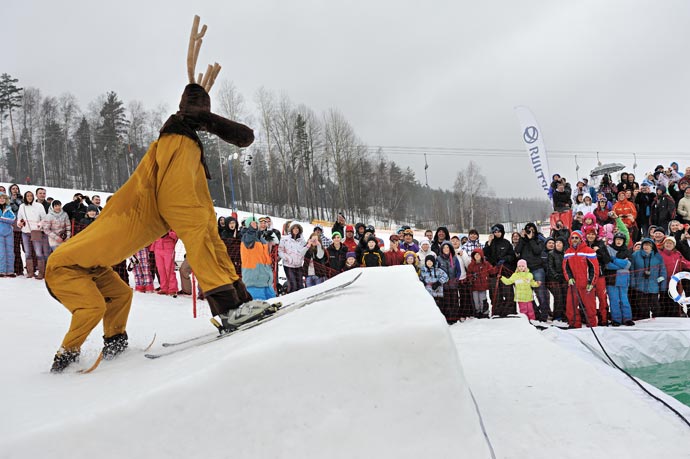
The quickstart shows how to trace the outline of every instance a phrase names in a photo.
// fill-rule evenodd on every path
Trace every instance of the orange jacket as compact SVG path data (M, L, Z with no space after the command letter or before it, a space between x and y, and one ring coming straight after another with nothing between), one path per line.
M616 215L620 216L624 224L629 228L634 226L637 215L637 211L635 205L626 199L618 201L614 204L612 209L616 214Z

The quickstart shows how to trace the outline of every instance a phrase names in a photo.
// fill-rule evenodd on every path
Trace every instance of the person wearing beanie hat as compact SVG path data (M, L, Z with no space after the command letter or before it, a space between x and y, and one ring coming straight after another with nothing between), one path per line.
M566 303L567 286L563 272L563 267L564 253L568 246L566 238L558 237L554 241L554 249L548 252L546 264L546 281L547 287L553 296L553 318L557 325L562 325L567 322L565 313Z
M357 247L357 242L354 237L354 227L351 225L347 225L345 228L345 238L343 244L347 247L348 251L355 251Z
M372 235L366 240L366 248L362 250L359 256L359 262L361 267L377 267L386 266L385 254L381 250L378 243L378 239Z
M314 226L314 232L318 235L321 242L322 248L326 249L332 244L332 240L325 235L323 230L323 226L320 224L318 224Z
M489 280L489 292L491 296L492 314L496 315L498 311L510 310L515 311L515 306L513 288L500 282L500 277L504 269L511 273L516 267L517 258L514 247L511 241L505 238L505 229L502 224L498 223L491 226L491 233L483 249L486 259L497 271L491 274Z
M437 266L435 254L429 254L425 255L423 264L421 267L419 276L427 291L433 298L436 303L437 307L442 308L443 292L443 285L447 283L449 279L447 273Z
M604 277L604 271L605 267L611 260L607 248L605 240L598 237L596 230L593 228L588 228L585 234L585 241L587 245L595 251L599 268L598 276L594 286L594 290L595 294L598 299L598 320L597 322L599 326L607 326L608 322L608 299L606 289L606 281ZM625 230L625 224L620 226Z
M336 221L331 229L331 237L332 237L335 232L341 233L341 238L346 232L346 221L345 216L343 211L339 211L336 217Z
M98 209L94 204L89 204L85 215L78 223L84 227L88 226L95 221L98 216Z
M436 255L431 249L431 242L427 239L425 238L420 241L420 248L418 252L417 253L420 260L425 260L427 255L431 255L436 256Z
M663 250L664 239L666 238L666 230L662 227L656 227L653 232L650 232L650 237L655 244L658 250Z
M406 265L412 265L414 268L418 276L419 276L420 272L420 269L418 261L419 261L417 255L414 251L406 251L404 254L404 259L403 264Z
M246 228L242 231L240 249L242 278L247 290L255 300L267 300L275 297L276 293L274 289L274 276L270 251L271 245L274 241L273 232L267 230L267 226L264 218L260 219L258 224L254 216L250 216L245 220Z
M343 268L343 272L344 272L357 267L356 254L354 251L348 251L346 255L346 257L345 264Z
M536 316L534 311L533 296L534 298L533 288L537 288L541 285L541 281L536 281L530 271L526 260L520 259L517 263L517 268L510 278L503 276L501 278L501 282L506 285L514 285L515 293L514 297L519 307L519 312L526 315L529 320L535 320Z
M631 269L632 279L631 283L635 291L635 295L631 297L632 305L633 320L645 319L650 317L650 314L655 317L662 313L659 309L659 292L666 292L668 277L664 260L653 240L648 238L641 239L641 249L633 253L631 257L632 264Z
M366 225L361 222L359 222L354 225L355 232L354 236L355 240L359 243L364 236L365 232Z
M674 237L669 236L664 239L662 246L659 252L663 260L666 272L666 280L667 286L671 277L678 272L690 270L690 261L685 259L677 248L677 243ZM679 317L682 309L679 304L674 301L667 295L659 295L659 311L656 317Z
M599 267L595 251L584 242L582 233L576 230L570 234L570 246L564 254L563 271L568 287L566 306L566 314L570 327L581 328L582 324L582 315L579 305L581 301L585 310L587 326L593 327L597 325L597 319L596 296L593 290L599 275Z
M479 232L475 229L471 229L468 233L468 239L461 247L464 252L470 254L477 248L482 248L482 244L479 240Z
M70 328L54 358L52 372L60 372L77 359L82 345L90 333L103 318L104 338L103 358L112 359L128 346L126 328L133 295L130 287L110 268L172 229L184 240L188 258L212 311L225 325L230 310L252 299L237 274L217 231L215 211L206 181L210 176L203 153L203 145L196 131L209 132L228 142L241 147L248 147L254 140L253 129L211 113L209 92L221 67L213 65L197 83L195 67L202 38L206 31L206 25L199 31L199 16L194 19L187 56L189 84L184 89L178 112L170 117L161 128L159 140L154 141L128 180L113 196L99 218L85 231L67 241L47 260L46 281L52 295L72 313ZM183 194L179 190L192 190Z
M326 250L328 258L328 273L327 277L332 277L342 271L346 263L348 248L343 244L341 234L337 231L332 234L332 243Z
M676 204L672 197L668 194L665 185L657 185L656 190L656 195L652 203L650 211L650 225L660 226L663 228L667 228L670 221L674 219L676 210ZM649 234L651 235L651 230Z
M606 290L608 295L611 317L611 326L616 327L622 325L633 326L631 306L628 297L628 290L630 282L630 269L631 263L629 259L631 252L628 247L629 234L625 232L618 232L613 236L613 240L607 247L610 261L605 265L604 275L606 279Z
M403 251L412 251L416 253L418 252L420 248L417 242L414 238L414 233L412 229L406 228L403 232L402 237L402 241L400 244L400 249Z

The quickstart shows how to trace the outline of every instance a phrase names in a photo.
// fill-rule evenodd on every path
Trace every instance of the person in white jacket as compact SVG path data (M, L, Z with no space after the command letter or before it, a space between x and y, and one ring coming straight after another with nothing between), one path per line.
M43 232L47 235L50 249L48 256L61 244L71 236L71 227L69 218L66 212L63 211L61 201L55 199L50 205L48 214L47 214L43 223Z
M26 275L28 279L34 277L34 269L32 257L33 250L35 252L39 271L36 279L44 279L45 271L46 254L43 253L43 245L42 236L43 222L46 217L45 209L41 203L34 203L34 194L30 191L24 192L23 202L19 207L17 214L17 224L22 233L22 242L26 258ZM32 231L39 231L36 237L32 238Z
M427 255L431 255L436 256L436 253L431 250L431 243L429 239L425 238L420 241L420 249L417 253L419 258L419 260L425 260Z
M301 225L297 223L293 223L290 227L288 236L281 238L278 252L279 256L283 263L283 267L287 278L287 292L290 293L302 289L304 286L303 274L304 256L309 247L306 242L302 237L303 229Z
M590 194L583 195L583 202L575 205L573 208L573 215L580 211L585 215L588 213L594 213L597 206L593 203Z

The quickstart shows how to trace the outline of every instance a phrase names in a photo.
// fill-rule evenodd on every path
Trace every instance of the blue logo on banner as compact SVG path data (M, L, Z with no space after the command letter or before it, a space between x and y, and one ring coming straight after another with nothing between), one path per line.
M524 130L523 137L524 141L529 144L531 144L537 141L539 137L539 133L537 128L534 126L529 126Z

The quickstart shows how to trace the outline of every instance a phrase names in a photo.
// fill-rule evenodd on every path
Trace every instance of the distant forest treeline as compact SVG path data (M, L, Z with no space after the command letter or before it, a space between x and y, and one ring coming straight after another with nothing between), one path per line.
M205 157L213 177L208 184L216 206L232 207L233 195L237 207L248 211L253 201L257 212L303 220L318 219L332 220L337 211L344 210L349 221L375 222L381 225L409 224L422 228L446 225L453 232L467 232L471 227L485 233L494 222L543 220L549 214L549 202L542 199L496 198L476 162L453 161L457 174L453 190L432 189L420 183L412 170L387 159L382 151L367 147L337 108L318 114L305 105L296 104L286 95L279 95L262 88L254 96L251 106L230 81L216 84L212 92L213 106L216 113L251 126L255 131L257 141L248 149L239 149L205 133L200 133L205 149ZM17 80L4 72L0 77L0 177L3 181L23 183L29 181L50 186L114 192L128 179L171 111L165 105L148 109L139 101L124 102L114 91L105 93L82 109L74 95L66 93L59 96L43 95L38 88L22 88Z

